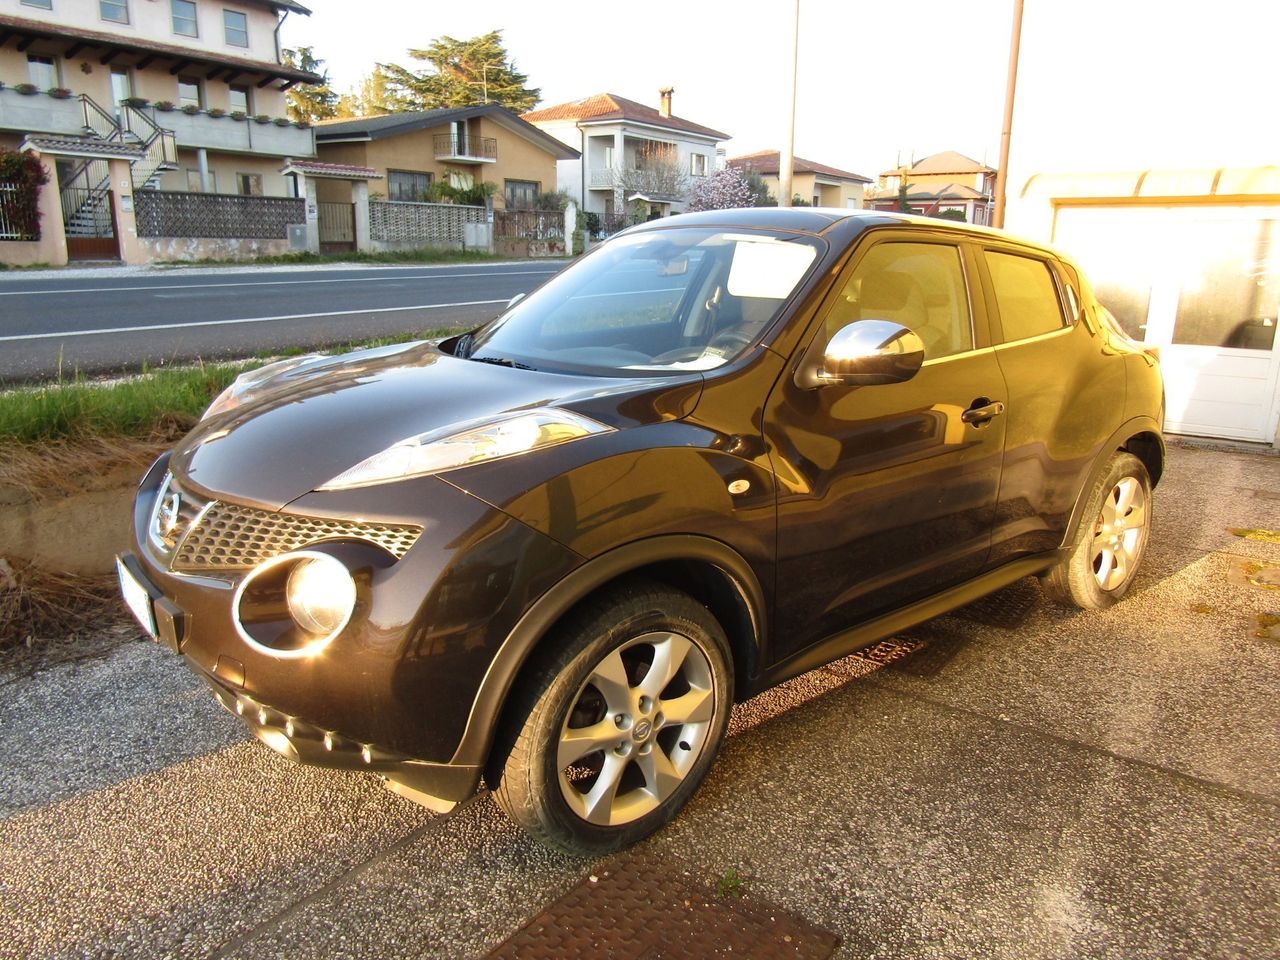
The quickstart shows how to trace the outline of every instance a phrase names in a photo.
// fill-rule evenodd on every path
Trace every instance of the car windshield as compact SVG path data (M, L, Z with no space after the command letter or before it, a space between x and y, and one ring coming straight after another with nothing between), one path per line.
M560 275L480 330L460 353L472 359L545 370L631 376L711 369L729 362L757 343L818 257L817 240L790 234L691 228L649 230L619 237Z

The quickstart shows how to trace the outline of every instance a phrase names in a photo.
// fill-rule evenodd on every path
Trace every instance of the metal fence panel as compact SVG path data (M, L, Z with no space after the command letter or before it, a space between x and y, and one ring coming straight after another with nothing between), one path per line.
M38 217L31 215L31 209L21 185L16 183L0 182L0 240L38 240L40 236Z
M539 240L556 240L564 238L565 213L557 211L523 210L495 211L495 236Z
M134 194L138 236L246 239L287 239L289 225L306 223L305 201L300 198L264 197L234 195L152 191L140 191Z

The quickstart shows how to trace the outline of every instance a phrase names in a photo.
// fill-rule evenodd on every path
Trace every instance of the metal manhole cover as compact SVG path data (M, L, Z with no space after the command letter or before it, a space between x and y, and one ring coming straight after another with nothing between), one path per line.
M839 943L839 937L787 912L753 899L721 896L685 878L680 866L648 856L626 854L605 864L530 921L489 954L488 958L607 958L611 960L697 960L714 957L755 958L829 958Z

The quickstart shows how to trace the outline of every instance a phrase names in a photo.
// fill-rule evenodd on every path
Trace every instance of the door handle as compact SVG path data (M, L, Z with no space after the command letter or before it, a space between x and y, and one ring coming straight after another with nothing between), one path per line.
M961 420L966 423L980 425L1003 413L1006 405L1002 402L984 402L986 398L982 398L961 414Z

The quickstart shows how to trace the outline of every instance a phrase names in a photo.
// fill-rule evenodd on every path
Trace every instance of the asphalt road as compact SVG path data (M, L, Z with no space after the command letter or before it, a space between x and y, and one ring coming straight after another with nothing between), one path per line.
M0 276L0 383L44 379L73 373L100 374L190 360L242 356L286 346L314 346L441 327L477 324L495 315L514 294L531 290L564 266L563 262L527 262L504 264L382 267L125 270L76 271L73 276L27 275Z
M1280 529L1280 458L1173 448L1167 476L1156 492L1152 545L1132 595L1105 613L1071 613L1047 604L1033 579L911 632L903 642L924 647L885 669L856 656L811 673L737 708L731 735L711 775L679 819L645 845L646 852L696 883L712 884L730 867L741 874L747 897L779 906L842 936L838 957L1017 959L1280 957L1280 727L1276 721L1280 641L1259 635L1259 615L1280 612L1280 594L1247 581L1262 568L1280 566L1280 544L1233 535L1231 528ZM297 767L251 740L171 654L151 643L131 642L106 658L0 681L0 957L380 958L481 956L587 875L610 866L549 854L516 831L484 793L440 818L382 790L372 777Z

